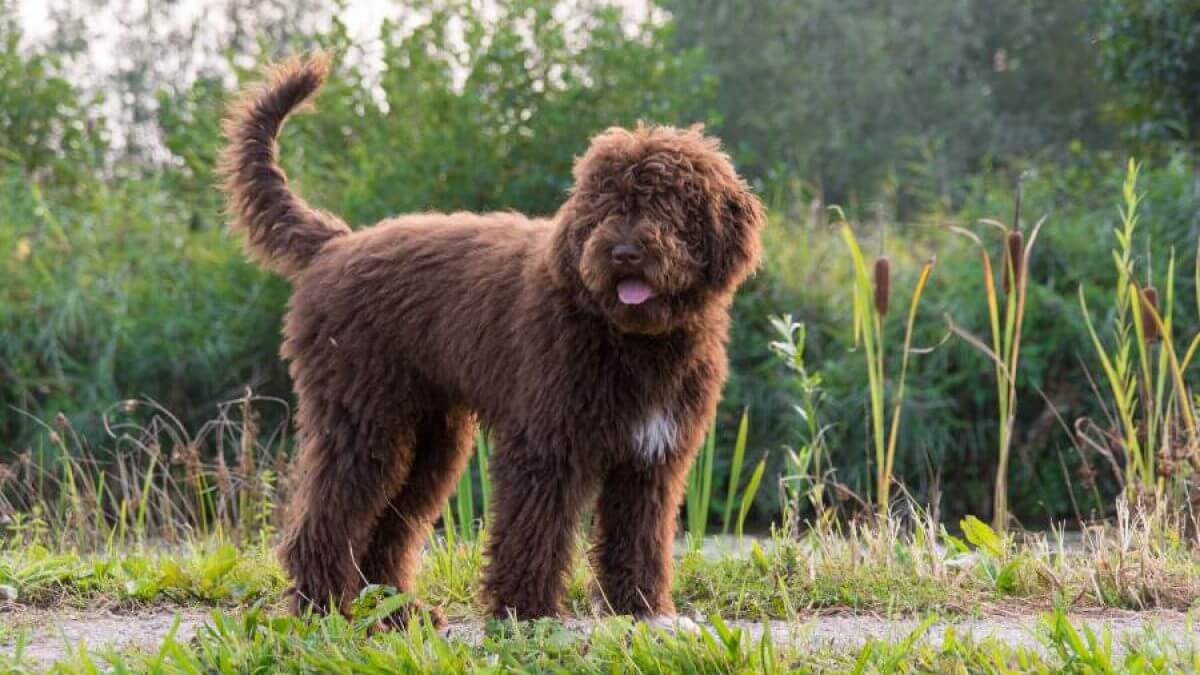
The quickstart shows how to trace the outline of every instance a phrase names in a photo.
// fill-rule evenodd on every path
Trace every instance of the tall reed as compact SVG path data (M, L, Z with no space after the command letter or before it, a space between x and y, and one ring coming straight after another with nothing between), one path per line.
M242 542L270 537L280 521L288 487L287 403L278 399L256 396L247 391L243 397L220 404L215 418L193 430L152 400L127 400L111 407L102 414L105 447L93 449L62 413L50 422L38 421L43 430L42 443L22 452L12 463L0 465L0 534L22 543L41 542L53 532L59 546L88 550L156 541L176 542L207 534ZM260 411L267 407L282 407L284 422L265 433L259 426Z
M1000 532L1006 532L1009 518L1008 499L1008 481L1009 463L1018 405L1017 380L1029 277L1028 270L1030 258L1039 233L1046 220L1044 217L1034 224L1027 239L1020 226L1021 210L1020 187L1014 198L1013 223L1009 226L995 220L983 219L980 223L995 227L1002 233L1003 247L1001 277L1001 289L1005 299L1002 311L991 257L987 247L979 236L967 229L952 226L951 230L968 238L976 244L981 256L991 340L989 345L959 326L947 315L946 320L951 330L991 359L995 368L997 397L998 433L997 466L993 492L993 528Z
M876 472L875 498L879 516L885 520L890 517L890 499L896 451L899 435L914 325L920 301L935 264L932 259L923 264L910 299L900 359L900 369L892 392L890 417L887 412L886 323L891 287L891 263L884 255L877 258L869 275L864 256L852 229L842 216L842 236L850 252L854 271L853 290L853 328L855 344L862 346L867 368L871 436L874 445Z

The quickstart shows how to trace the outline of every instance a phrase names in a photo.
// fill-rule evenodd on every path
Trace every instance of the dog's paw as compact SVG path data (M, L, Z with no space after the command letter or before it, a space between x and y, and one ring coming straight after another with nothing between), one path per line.
M691 619L685 616L656 615L643 617L639 620L652 628L664 631L674 635L684 633L698 634L702 632L701 626Z
M309 615L316 617L324 616L337 611L344 611L328 595L324 601L318 599L320 595L303 591L295 586L290 586L284 593L290 613L297 617Z

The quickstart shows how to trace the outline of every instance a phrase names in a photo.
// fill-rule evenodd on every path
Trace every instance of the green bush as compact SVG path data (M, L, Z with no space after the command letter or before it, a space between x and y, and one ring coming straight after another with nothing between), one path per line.
M1137 141L1151 144L1179 140L1194 142L1200 135L1200 6L1190 0L1104 0L1097 3L1098 13L1103 18L1099 41L1105 77L1112 83L1117 96L1113 108L1124 124L1127 134Z
M1092 47L1095 19L1089 0L964 1L924 0L778 0L771 2L725 2L721 0L661 0L677 24L676 45L706 50L705 68L720 80L716 105L722 117L722 132L754 174L763 178L803 178L829 202L869 207L880 197L900 198L899 206L910 211L946 198L959 199L962 179L980 170L1034 156L1060 159L1074 141L1102 147L1109 137L1101 112L1107 93Z

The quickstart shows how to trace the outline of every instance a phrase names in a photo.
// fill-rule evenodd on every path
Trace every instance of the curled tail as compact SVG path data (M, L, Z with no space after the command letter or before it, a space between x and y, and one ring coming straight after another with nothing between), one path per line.
M350 233L349 227L338 218L310 207L288 187L286 178L276 159L276 139L287 115L311 97L323 83L329 68L328 57L318 53L306 59L296 59L271 68L264 82L247 90L231 108L223 126L228 143L221 156L218 169L221 176L233 227L247 232L247 247L253 257L290 276L304 269L329 240Z

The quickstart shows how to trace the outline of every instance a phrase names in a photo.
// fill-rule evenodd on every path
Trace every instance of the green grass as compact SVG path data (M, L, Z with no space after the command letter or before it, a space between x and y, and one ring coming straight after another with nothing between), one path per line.
M93 652L79 644L55 672L91 672L92 668L131 672L614 672L775 672L794 671L877 672L967 669L971 672L1122 672L1146 666L1145 672L1169 672L1194 665L1197 646L1155 638L1130 644L1120 656L1111 642L1070 625L1061 612L1098 608L1191 610L1200 592L1200 559L1169 523L1126 514L1110 527L1092 531L1078 545L1066 546L1062 536L1000 534L976 518L961 522L962 537L951 535L919 513L905 519L897 512L887 528L869 524L812 530L800 537L781 531L734 554L687 550L677 562L673 595L681 613L705 617L712 628L703 636L660 634L605 613L590 602L591 573L581 555L569 580L568 612L597 622L590 633L552 620L516 625L491 622L481 642L442 638L425 626L377 636L368 632L374 617L399 600L389 589L373 587L359 596L353 618L290 618L281 600L286 583L266 536L238 547L215 538L170 547L145 544L86 552L15 540L0 545L0 594L17 607L39 607L51 612L79 609L212 608L211 619L189 643L168 637L151 653ZM891 617L969 617L994 613L1046 614L1042 647L1036 650L957 636L952 629L932 636L926 624L908 639L877 641L843 651L799 641L777 644L725 626L725 622L779 619L798 626L815 610L866 612ZM481 538L449 540L440 534L430 541L414 594L444 607L452 621L478 619L482 611L475 595L483 562ZM26 630L17 624L0 633L0 673L33 667L17 655Z
M690 545L695 549L703 545L712 515L713 488L718 476L716 465L718 431L714 422L704 439L698 455L689 472L685 492L686 517L684 523ZM745 484L740 483L745 462L749 424L749 410L743 410L741 415L728 469L728 477L722 514L722 533L728 533L732 525L737 540L742 541L746 518L761 484L768 458L766 452L755 466ZM734 512L735 503L739 508Z
M802 609L831 608L903 615L930 611L962 613L1007 603L1048 609L1059 603L1073 608L1190 609L1200 593L1200 557L1160 522L1128 516L1111 528L1093 530L1077 545L1068 545L1054 535L1001 535L974 517L962 521L963 537L954 536L925 519L917 518L913 527L859 525L811 531L799 537L780 532L744 548L742 554L687 551L677 562L673 596L680 611L704 615L716 613L733 618L789 618ZM98 605L130 607L185 604L230 607L277 601L286 583L268 542L238 546L211 539L174 547L138 546L87 553L16 542L0 547L0 592L22 604L53 607ZM484 557L480 540L432 538L414 592L421 598L444 606L451 617L467 617L479 614L476 591ZM586 543L582 537L569 584L569 608L575 615L591 615L592 576L583 553Z
M930 631L931 617L906 636L892 640L867 638L860 648L842 649L778 641L768 631L756 640L746 629L731 627L714 614L703 633L671 635L619 617L601 620L586 635L549 620L522 625L490 626L478 644L441 636L427 624L412 623L407 630L371 634L366 624L337 616L321 619L280 618L257 607L235 614L215 611L193 640L184 642L169 633L155 651L90 653L82 647L53 666L55 673L125 672L188 673L301 672L454 673L498 672L649 673L915 672L1162 673L1195 670L1200 663L1195 638L1166 636L1150 631L1126 640L1124 655L1118 655L1112 634L1074 627L1061 611L1044 616L1039 648L959 635L949 626L939 636ZM25 672L19 637L15 654L0 656L0 667L7 672Z
M280 595L285 586L282 570L267 547L236 548L231 545L212 542L159 550L147 548L91 554L52 551L40 545L21 546L0 552L0 584L18 603L40 606L104 604L131 607L164 604L197 604L217 606L237 606Z

